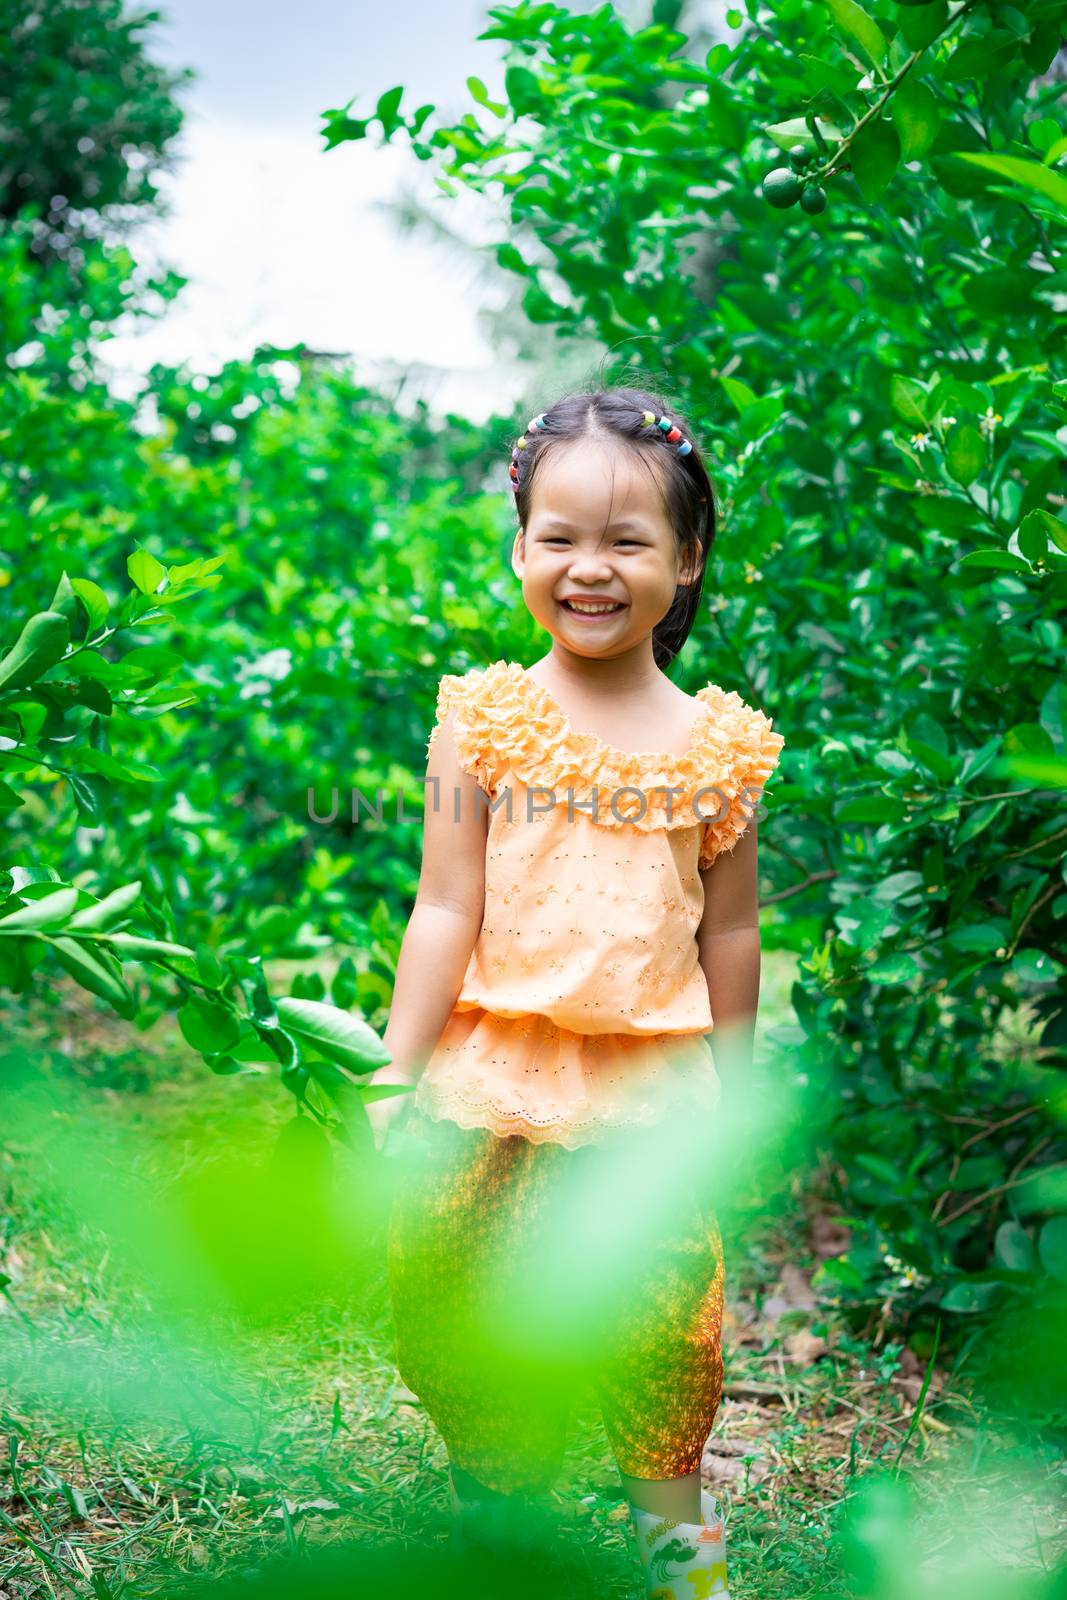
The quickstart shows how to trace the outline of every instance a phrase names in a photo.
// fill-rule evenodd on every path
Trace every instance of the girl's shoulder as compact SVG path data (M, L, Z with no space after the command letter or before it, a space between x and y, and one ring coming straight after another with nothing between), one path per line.
M496 793L500 764L510 744L509 726L517 725L521 716L520 690L514 674L522 671L501 660L485 668L473 668L462 674L445 673L439 680L435 721L428 738L427 751L428 756L444 723L451 712L457 712L451 728L460 765L492 796Z
M518 676L523 670L501 660L485 668L472 668L462 674L445 673L439 680L436 707L436 720L430 734L430 744L450 712L457 710L457 730L460 724L480 727L486 736L492 728L502 728L510 718L518 718L521 712Z
M752 819L758 798L777 765L786 740L763 710L747 703L738 692L710 683L696 694L708 713L701 759L708 771L718 774L707 779L714 793L701 801L705 814L711 816L703 830L699 854L699 867L707 870L723 852L731 852Z

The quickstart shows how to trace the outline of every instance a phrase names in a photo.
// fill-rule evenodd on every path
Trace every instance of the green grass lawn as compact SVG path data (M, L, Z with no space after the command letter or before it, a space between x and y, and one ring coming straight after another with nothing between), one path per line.
M383 1247L384 1197L364 1190L352 1152L335 1146L335 1173L347 1200L341 1248L316 1247L313 1211L287 1217L272 1202L271 1157L292 1105L273 1075L214 1079L165 1021L143 1036L67 988L58 1011L39 1011L14 1033L0 1078L1 1269L9 1281L0 1309L0 1590L7 1596L171 1594L179 1580L217 1593L220 1573L250 1575L271 1558L387 1550L395 1571L412 1561L412 1593L493 1593L489 1578L417 1569L444 1552L448 1533L445 1449L428 1416L395 1374ZM833 1223L800 1172L765 1206L751 1196L747 1221L728 1248L727 1383L719 1417L705 1454L703 1479L726 1505L734 1600L857 1593L840 1566L834 1535L858 1482L904 1447L923 1369L884 1324L862 1338L810 1291L810 1270L833 1245ZM1048 1473L1016 1471L1010 1447L947 1374L939 1372L904 1457L927 1517L935 1521L962 1480L1001 1517L1007 1500L1020 1508L1019 1560L1025 1567L1056 1534ZM554 1492L560 1555L548 1593L626 1597L643 1593L625 1505L600 1417L590 1395L577 1402L565 1468ZM774 952L765 961L763 1024L785 1016L792 965ZM394 1593L387 1580L353 1568L345 1592ZM286 1592L311 1593L309 1569Z

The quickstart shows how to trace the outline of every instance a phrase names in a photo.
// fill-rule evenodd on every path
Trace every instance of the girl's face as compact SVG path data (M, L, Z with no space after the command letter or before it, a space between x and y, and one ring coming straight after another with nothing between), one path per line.
M524 600L534 618L564 647L582 656L619 655L642 644L670 609L679 583L693 581L695 565L686 566L667 516L656 471L611 440L582 440L555 446L539 468L526 528L517 531L512 558L513 570L521 580ZM613 601L614 609L582 614L570 602Z

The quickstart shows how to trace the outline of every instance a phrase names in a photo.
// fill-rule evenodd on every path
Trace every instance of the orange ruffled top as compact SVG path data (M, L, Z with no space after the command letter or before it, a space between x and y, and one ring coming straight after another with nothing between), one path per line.
M601 1140L609 1130L650 1123L683 1095L710 1109L718 1100L718 1081L706 1036L714 1025L696 938L704 907L702 872L741 838L785 742L767 717L733 693L710 683L697 692L698 709L687 754L627 753L574 729L552 696L520 666L501 660L486 668L441 678L432 744L448 712L455 708L454 737L460 765L476 779L488 809L484 918L453 1012L416 1086L415 1106L432 1117L572 1148Z

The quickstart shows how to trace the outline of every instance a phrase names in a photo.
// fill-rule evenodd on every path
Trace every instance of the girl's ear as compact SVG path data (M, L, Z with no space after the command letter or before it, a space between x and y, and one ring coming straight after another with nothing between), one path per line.
M679 585L687 586L695 581L698 575L700 566L700 552L698 547L693 546L690 551L680 557L677 581Z
M512 551L511 562L516 576L522 579L525 556L525 547L524 530L521 526L516 533Z

